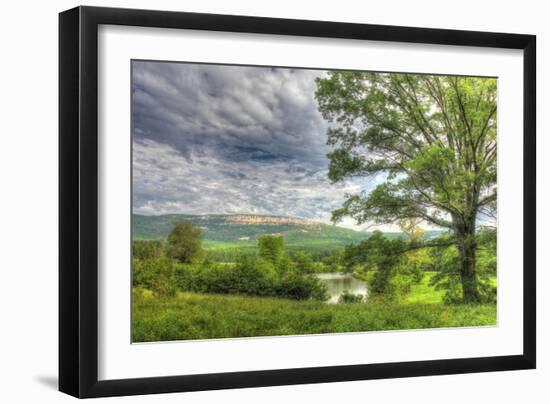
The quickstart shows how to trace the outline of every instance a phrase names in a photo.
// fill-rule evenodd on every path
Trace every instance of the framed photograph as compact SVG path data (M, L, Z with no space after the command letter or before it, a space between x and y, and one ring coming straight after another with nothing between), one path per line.
M526 35L158 11L80 7L59 14L60 151L59 390L79 398L526 369L536 367L535 196L535 36Z

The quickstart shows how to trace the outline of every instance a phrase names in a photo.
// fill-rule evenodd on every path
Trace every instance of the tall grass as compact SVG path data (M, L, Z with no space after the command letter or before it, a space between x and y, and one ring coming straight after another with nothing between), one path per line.
M466 305L447 305L430 303L401 304L382 302L356 303L337 305L331 305L316 301L297 301L288 299L187 293L178 293L173 297L159 297L137 287L133 292L132 319L133 342L142 342L219 338L225 338L329 333L452 327L496 325L496 305L489 304L472 306Z

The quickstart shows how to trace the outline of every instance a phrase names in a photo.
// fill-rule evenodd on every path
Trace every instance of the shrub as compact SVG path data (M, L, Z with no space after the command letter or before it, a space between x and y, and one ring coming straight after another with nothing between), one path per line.
M315 264L312 257L310 253L300 251L293 254L293 259L297 269L300 273L309 274L315 272Z
M134 287L140 287L151 290L157 295L166 295L170 296L175 294L176 288L175 283L174 272L172 262L168 259L163 257L144 260L132 259L132 283Z
M358 294L354 294L346 290L339 296L338 303L346 304L353 303L360 303L364 301L364 296Z
M322 257L321 268L319 268L318 272L322 271L329 272L354 272L344 265L344 249L335 249L331 251L327 256Z
M235 264L215 264L207 262L200 264L175 264L174 281L178 289L188 291L205 293L228 294L235 294L255 296L274 296L300 300L309 299L326 300L326 286L314 276L300 273L294 268L292 261L283 258L275 265L271 261L246 255L239 258Z
M324 301L328 298L326 286L314 276L301 274L297 272L293 272L288 274L281 279L276 295L290 299L301 300L311 299Z
M158 258L163 257L165 245L163 240L134 240L132 243L132 257L136 259L144 260Z

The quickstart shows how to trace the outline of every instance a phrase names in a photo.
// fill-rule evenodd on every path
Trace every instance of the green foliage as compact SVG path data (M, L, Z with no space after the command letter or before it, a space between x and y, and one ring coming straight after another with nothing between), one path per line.
M132 243L132 257L137 259L144 260L156 258L160 258L164 253L164 242L161 240L134 240Z
M444 248L438 248L430 250L430 256L432 260L432 270L436 272L432 279L432 285L435 286L436 290L445 290L444 302L451 304L456 304L461 302L463 298L462 293L459 256L457 249L455 246Z
M419 283L422 279L425 272L430 268L431 262L428 252L429 248L422 248L418 249L409 251L404 254L404 259L402 267L401 272L411 277L414 283Z
M303 243L295 244L289 244L285 238L285 250L292 258L296 254L302 252L309 254L316 263L322 263L327 267L331 267L335 270L328 269L324 272L340 272L344 270L343 266L343 254L345 245L334 242L329 242L328 244L320 243L315 243L310 239L303 240ZM231 243L219 243L213 244L210 242L205 242L205 257L218 262L234 262L239 257L244 254L256 254L257 249L257 245L238 245ZM398 233L383 233L387 238L399 238ZM358 241L368 238L372 233L368 233Z
M476 267L476 247L474 237L477 217L480 212L496 212L496 139L497 79L466 77L386 73L334 71L317 80L316 98L321 112L330 123L327 142L333 149L328 155L330 161L328 177L336 183L352 177L382 174L377 178L386 178L372 192L349 195L343 206L333 212L333 220L337 221L347 215L360 223L373 220L382 223L413 219L420 219L435 226L449 229L454 235L458 253L462 299L469 302L481 302Z
M461 276L461 268L460 255L455 245L450 247L430 249L429 254L430 261L429 269L436 272L432 279L432 284L439 290L445 290L444 302L454 304L463 302L463 288ZM482 228L475 236L477 245L476 256L477 268L475 276L476 291L480 302L489 303L496 303L496 286L494 280L496 276L496 229Z
M492 228L482 227L476 235L477 247L476 255L477 269L477 286L481 297L481 301L486 302L496 303L497 297L497 291L495 279L497 272L497 240L496 229Z
M327 298L325 285L314 276L298 272L292 265L292 261L281 259L275 264L270 261L252 256L242 256L234 265L205 263L201 265L193 264L175 264L175 285L179 290L206 293L247 295L252 296L270 296L301 300L310 299L323 300Z
M190 263L197 262L203 256L202 243L202 232L200 228L195 226L190 222L177 222L168 237L167 242L167 256L182 263Z
M321 270L325 269L324 272L348 272L344 261L345 251L344 249L335 249L328 255L322 257L321 261L323 265Z
M133 286L152 290L158 294L173 294L176 289L205 293L236 294L258 296L275 296L299 300L304 299L327 300L326 287L318 278L312 275L317 270L310 255L303 253L298 254L296 263L286 254L282 237L266 236L259 239L258 244L258 255L240 255L234 263L214 263L207 259L201 263L197 262L197 255L193 256L190 251L200 250L200 231L188 223L179 223L169 237L168 251L169 257L138 259L133 259ZM136 243L141 247L152 243ZM142 248L143 251L149 252L150 248Z
M144 260L134 259L132 261L132 283L134 287L142 287L150 290L159 295L174 295L176 288L174 274L174 270L172 261L163 257L161 258L153 258Z
M382 232L375 232L372 236L357 245L352 245L347 247L344 253L344 259L348 268L352 268L354 272L361 272L367 274L366 278L369 291L369 294L382 296L386 299L393 300L397 298L401 293L405 291L400 283L404 279L395 279L399 272L403 258L403 253L405 242L403 239L389 239L383 236Z
M243 255L254 255L256 251L256 245L239 246L235 246L231 244L219 244L209 247L205 246L204 254L205 258L209 259L216 262L234 262Z
M479 272L495 276L497 268L497 242L496 229L487 227L482 227L476 235L477 241L477 264Z
M400 330L430 328L492 325L496 324L496 306L492 304L472 305L410 304L400 304L370 301L366 303L330 304L312 300L304 301L244 296L218 295L207 295L191 293L179 293L174 297L154 297L142 290L134 289L132 304L132 342L170 341L179 340L310 334L389 330Z
M349 291L345 291L339 296L338 303L343 304L360 303L364 301L364 296L357 294L350 293Z
M308 252L299 251L292 256L295 265L298 272L306 274L309 274L317 272L317 268L311 254L307 253Z
M267 260L273 263L275 263L282 259L285 253L284 240L282 236L268 235L264 235L259 237L257 243L258 249L257 251L260 258Z
M437 273L433 272L424 272L421 281L417 283L412 283L410 288L410 292L406 298L406 303L411 304L415 304L419 303L426 304L435 304L442 303L444 299L445 291L440 289L435 289L432 284L432 278Z
M328 298L326 286L315 276L301 274L295 271L289 271L281 278L277 295L289 299L304 300L311 299L320 301L324 301Z

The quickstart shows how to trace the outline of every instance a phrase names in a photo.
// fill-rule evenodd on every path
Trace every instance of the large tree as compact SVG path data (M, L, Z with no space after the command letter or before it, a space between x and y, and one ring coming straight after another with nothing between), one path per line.
M460 272L464 301L476 302L480 299L476 276L476 226L482 214L494 214L496 210L496 161L497 151L496 138L497 86L496 79L450 76L336 71L317 79L316 97L322 114L330 123L327 142L333 149L329 154L329 178L336 182L359 176L376 176L379 184L371 191L349 195L341 208L333 212L333 219L338 220L345 216L353 217L360 223L368 222L389 223L404 219L420 219L432 225L450 230L460 256Z

